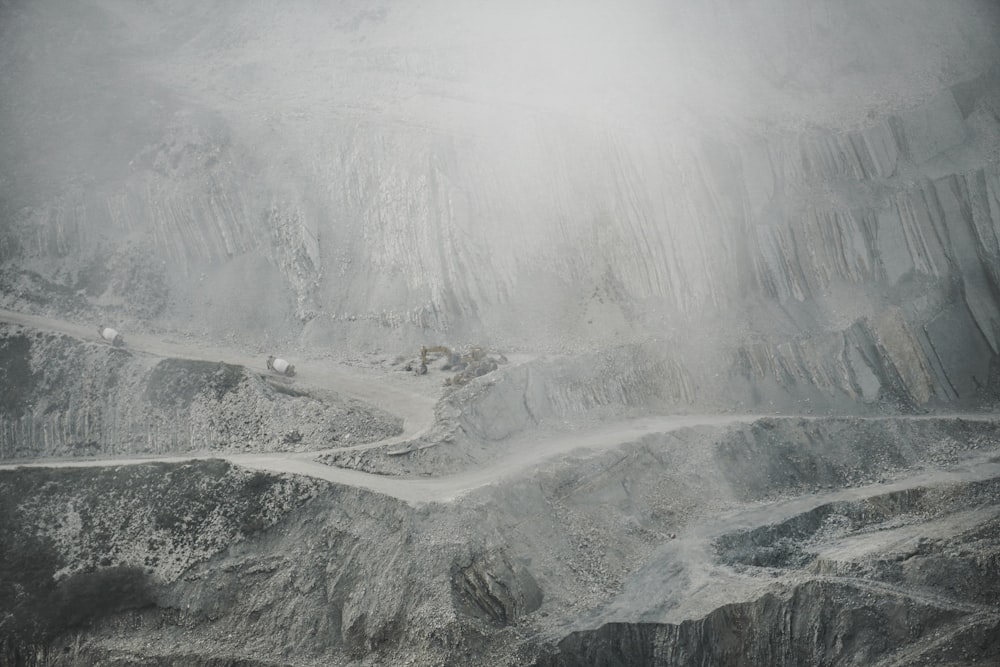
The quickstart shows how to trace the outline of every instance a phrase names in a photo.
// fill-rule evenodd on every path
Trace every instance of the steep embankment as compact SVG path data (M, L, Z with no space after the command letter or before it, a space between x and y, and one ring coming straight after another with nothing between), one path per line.
M960 642L997 621L986 597L996 586L997 462L988 460L1000 447L995 421L915 420L819 421L770 419L734 427L703 427L647 436L611 449L580 450L464 493L461 501L411 505L365 490L243 472L218 462L128 467L99 471L24 471L3 474L5 508L19 540L52 540L60 565L51 587L63 586L78 571L136 565L155 569L139 611L116 608L77 631L53 635L47 647L49 664L72 664L72 660L207 665L251 659L264 664L355 664L369 660L398 664L590 664L617 655L623 664L665 655L717 664L740 651L751 658L805 656L840 664L960 646L980 661L994 655L992 645ZM791 628L779 620L787 612L802 612ZM864 627L885 629L877 641ZM832 641L814 642L816 627Z
M0 649L5 664L49 664L57 658L45 654L54 638L78 631L122 610L161 605L162 590L198 562L204 560L275 524L278 520L316 495L320 485L316 481L241 470L219 460L190 464L150 464L143 466L58 471L41 469L0 472L0 562L3 608L0 617Z
M378 440L401 432L400 420L373 407L326 392L320 398L279 378L271 378L233 364L151 356L136 350L115 348L103 343L87 342L65 335L0 324L0 387L4 393L0 405L0 459L79 456L102 457L139 454L160 455L185 452L305 451Z

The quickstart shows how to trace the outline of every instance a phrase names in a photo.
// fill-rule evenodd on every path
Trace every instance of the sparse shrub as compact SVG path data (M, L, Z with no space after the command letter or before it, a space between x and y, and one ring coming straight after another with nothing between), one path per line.
M257 499L270 490L273 485L277 482L277 478L272 475L258 471L253 473L250 478L246 481L242 488L242 495L246 498L251 499Z

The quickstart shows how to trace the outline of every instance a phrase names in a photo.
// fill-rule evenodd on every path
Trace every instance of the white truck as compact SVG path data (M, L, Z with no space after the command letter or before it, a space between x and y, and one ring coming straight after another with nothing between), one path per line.
M100 325L98 328L98 332L102 339L110 343L114 347L124 347L124 338L120 332L113 328Z
M268 369L277 373L290 377L295 375L295 366L281 358L277 358L272 355L267 358L266 365Z

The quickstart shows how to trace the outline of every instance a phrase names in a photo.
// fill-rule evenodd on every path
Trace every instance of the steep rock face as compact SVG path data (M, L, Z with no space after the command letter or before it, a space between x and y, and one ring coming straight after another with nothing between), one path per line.
M452 582L456 605L466 613L498 625L513 625L541 606L543 593L529 571L522 565L513 562L502 552L477 554L467 562L456 562L453 567Z
M68 336L6 326L0 335L0 369L4 370L2 386L8 399L0 405L0 458L153 454L205 450L234 451L300 451L334 446L345 433L351 433L352 442L381 439L402 430L397 418L358 403L316 398L276 380L272 381L241 366L182 359L158 359L101 343L86 343Z
M305 344L346 348L471 342L559 351L648 342L691 360L725 355L738 376L752 385L788 380L820 395L917 405L968 398L986 383L982 373L998 350L998 156L995 6L970 0L950 6L945 20L933 3L822 3L808 10L785 0L762 12L724 0L683 8L635 0L615 9L598 5L577 8L570 22L551 4L520 6L506 14L446 1L420 12L401 4L234 8L215 2L176 15L155 4L84 2L68 15L47 4L7 6L1 66L7 78L5 163L14 166L4 186L5 305L49 311L67 308L23 289L31 270L54 286L78 291L93 282L81 271L118 272L137 285L140 277L114 268L112 257L150 254L169 299L112 286L88 295L78 311L112 314L140 328L153 318L209 336L297 336ZM65 52L41 52L34 35L43 33L67 44ZM63 117L48 111L72 91L78 113ZM692 361L685 372L709 379Z
M681 665L867 665L883 659L888 664L932 664L944 655L962 654L967 660L953 664L971 664L1000 657L1000 648L995 641L978 642L971 638L995 636L1000 619L957 609L939 608L921 601L888 595L868 597L864 588L830 582L809 582L780 595L767 595L754 602L723 607L703 619L674 626L647 624L610 624L591 634L572 635L560 643L560 655L535 663L539 666L658 664ZM935 634L947 638L936 646L925 642L923 649L896 656L898 647ZM748 628L765 628L765 632L743 632Z
M718 440L716 465L741 500L750 501L779 497L783 494L835 487L847 487L877 482L914 467L931 464L951 464L971 451L990 451L1000 439L997 425L989 420L937 419L928 420L827 418L814 420L764 418L747 427L738 429Z
M644 347L636 347L610 349L599 355L585 355L572 359L542 360L496 371L477 382L446 396L443 409L449 408L462 432L474 439L489 442L503 440L540 424L587 418L594 421L629 411L638 414L683 410L700 400L703 405L713 398L707 388L698 396L690 377L679 360Z
M868 285L860 291L861 305L852 306L860 317L844 332L845 342L839 376L846 380L888 369L900 380L897 389L919 405L933 398L947 401L973 395L988 382L988 365L997 352L997 325L1000 319L997 303L997 219L987 203L996 199L998 173L990 168L924 181L891 194L882 209L853 211L845 216L806 217L801 223L763 228L761 262L757 267L763 283L778 301L807 312L818 303L838 308L826 316L850 318L841 288L845 284ZM742 354L763 355L770 366L798 366L828 362L831 355L817 355L799 341L786 344L788 351L765 345L746 348ZM781 374L773 368L754 370L757 377Z

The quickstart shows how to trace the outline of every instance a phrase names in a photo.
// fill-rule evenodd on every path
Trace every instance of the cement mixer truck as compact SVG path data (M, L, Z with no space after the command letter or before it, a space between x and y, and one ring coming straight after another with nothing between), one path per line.
M285 360L272 355L267 358L266 363L267 369L276 373L290 377L295 375L295 366Z
M121 333L113 328L107 327L101 324L98 328L98 332L102 339L110 343L114 347L124 347L124 338Z

